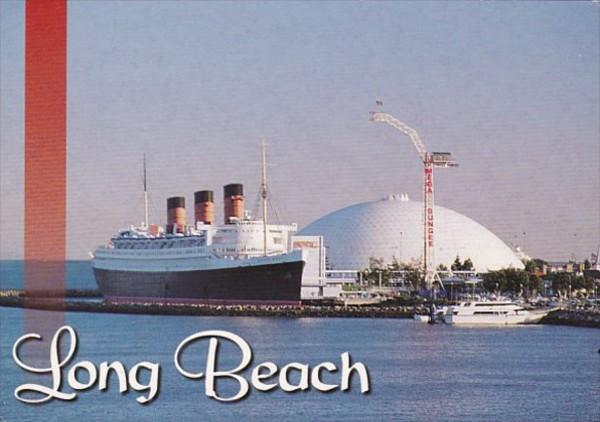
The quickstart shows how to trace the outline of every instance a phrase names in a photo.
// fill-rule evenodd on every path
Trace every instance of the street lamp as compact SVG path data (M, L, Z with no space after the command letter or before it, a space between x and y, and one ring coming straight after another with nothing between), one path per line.
M399 262L402 262L402 243L403 233L401 230L399 233L400 237L399 242L399 256L398 258Z

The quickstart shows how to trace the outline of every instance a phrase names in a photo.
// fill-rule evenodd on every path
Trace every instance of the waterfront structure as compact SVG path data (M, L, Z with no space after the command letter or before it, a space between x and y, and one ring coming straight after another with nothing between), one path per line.
M422 202L412 201L405 195L391 195L379 201L360 203L335 211L311 223L300 231L300 235L322 235L324 238L328 262L332 269L341 270L356 270L368 267L370 258L381 258L386 263L391 263L395 260L406 263L415 262L422 262L423 254L422 212L423 206ZM439 206L435 206L435 212L438 225L435 249L436 263L449 267L458 255L462 259L470 258L477 272L484 272L511 267L523 270L524 266L515 253L505 243L489 230L475 221L455 211Z
M576 274L578 275L582 275L586 269L584 262L562 261L549 261L542 269L544 275L563 272Z
M297 229L296 225L272 225L260 220L253 220L244 209L243 185L231 184L224 187L224 211L225 225L214 224L213 191L199 191L195 193L195 216L193 225L187 225L184 197L174 197L167 199L167 223L164 228L151 224L122 230L105 246L99 247L93 254L92 266L99 288L106 300L113 302L204 303L227 304L241 303L298 305L300 301L302 272L304 266L303 251L292 249L291 239Z

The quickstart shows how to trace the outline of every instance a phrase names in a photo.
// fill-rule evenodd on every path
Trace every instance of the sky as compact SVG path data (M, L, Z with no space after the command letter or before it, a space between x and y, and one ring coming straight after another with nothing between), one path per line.
M529 255L550 260L584 259L597 250L600 240L600 4L596 2L228 2L82 1L68 3L67 126L67 252L70 259L82 259L119 229L143 220L142 157L147 156L151 222L165 224L167 196L185 195L191 221L194 190L213 189L220 216L223 185L233 182L245 184L247 207L254 210L260 181L260 140L267 139L271 200L281 222L296 222L301 228L325 214L355 203L376 200L393 193L407 193L412 199L421 200L421 164L409 139L389 126L369 122L369 113L381 99L384 110L416 129L430 151L451 151L461 167L436 171L435 203L459 212L486 226L509 245L520 244ZM0 259L19 259L23 254L24 2L0 1Z

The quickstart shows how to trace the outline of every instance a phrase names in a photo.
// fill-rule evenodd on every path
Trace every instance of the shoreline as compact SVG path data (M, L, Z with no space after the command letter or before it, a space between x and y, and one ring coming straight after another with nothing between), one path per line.
M257 306L253 305L213 305L144 303L134 304L108 303L101 301L89 301L67 300L55 298L28 297L26 305L24 296L0 294L0 307L22 308L51 311L151 315L211 316L235 316L300 318L307 317L330 318L340 317L349 318L398 318L411 319L418 307L413 306L393 305L371 307L373 306L311 305L292 306L276 305Z
M100 301L80 300L88 298L101 298L93 291L69 291L66 298L54 296L31 296L26 299L22 291L16 290L0 291L0 307L17 308L51 311L98 313L145 315L205 316L258 317L299 318L382 318L411 319L415 313L427 310L421 305L375 305L363 306L323 304L305 304L298 306L270 305L265 306L247 305L212 305L137 303L133 304L111 303ZM594 328L600 328L600 313L577 310L561 310L550 313L541 320L539 324Z

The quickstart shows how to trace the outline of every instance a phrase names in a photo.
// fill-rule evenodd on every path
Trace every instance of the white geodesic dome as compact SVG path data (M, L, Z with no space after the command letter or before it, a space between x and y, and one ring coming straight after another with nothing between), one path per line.
M313 222L300 231L300 235L323 235L327 251L328 262L333 269L360 269L368 266L370 257L383 258L385 263L391 263L394 258L402 262L422 259L423 253L423 202L410 201L406 196L394 196L377 201L356 204L333 212ZM463 260L470 257L477 271L482 272L510 267L522 269L523 265L518 256L499 238L479 223L459 213L443 207L435 206L435 262L449 267L457 255Z

